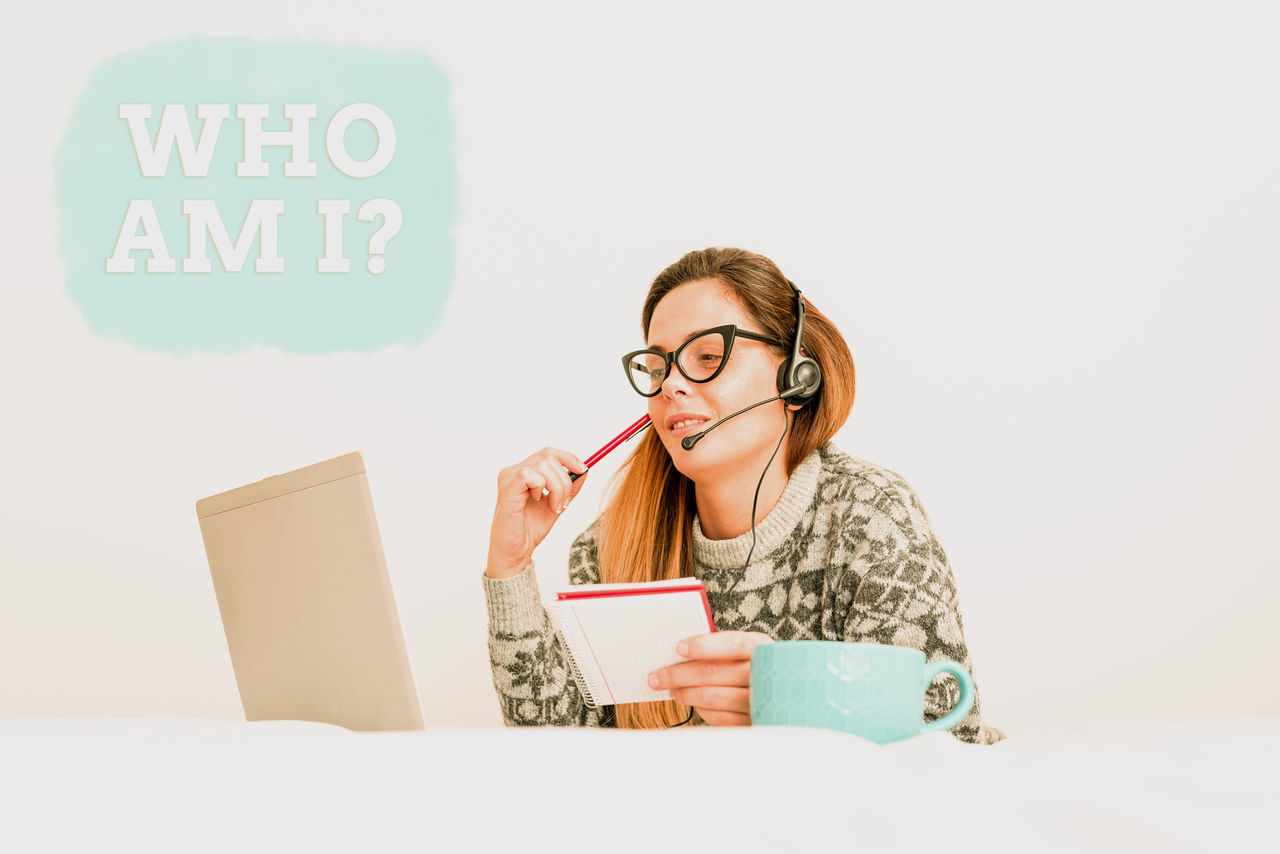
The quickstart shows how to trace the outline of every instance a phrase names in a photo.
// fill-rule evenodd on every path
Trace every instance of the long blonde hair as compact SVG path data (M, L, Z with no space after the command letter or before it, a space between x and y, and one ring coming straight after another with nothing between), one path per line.
M693 576L692 524L695 508L693 483L679 472L653 429L649 430L615 476L597 532L597 552L602 583L662 580ZM790 344L796 332L797 316L795 292L771 259L742 249L712 248L688 253L655 277L644 303L641 320L645 341L656 306L667 293L684 283L709 279L719 281L732 293L746 313L758 323L765 334ZM794 414L786 471L788 475L814 450L827 442L845 422L851 409L855 390L854 363L848 347L837 328L805 298L804 350L821 368L823 379L818 397ZM691 710L672 701L619 705L615 707L618 728L657 728L683 722Z

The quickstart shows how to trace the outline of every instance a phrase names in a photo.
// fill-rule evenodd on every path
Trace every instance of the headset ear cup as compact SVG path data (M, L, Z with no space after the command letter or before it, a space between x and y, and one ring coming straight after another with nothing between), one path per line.
M821 371L815 360L803 356L797 363L792 374L793 383L804 388L803 392L790 399L793 404L804 405L816 399L821 383Z
M787 403L802 406L816 398L821 382L821 371L816 361L807 357L801 357L796 364L795 372L791 372L791 359L785 360L780 367L777 380L777 387L780 393L797 386L802 387L804 391L787 399Z

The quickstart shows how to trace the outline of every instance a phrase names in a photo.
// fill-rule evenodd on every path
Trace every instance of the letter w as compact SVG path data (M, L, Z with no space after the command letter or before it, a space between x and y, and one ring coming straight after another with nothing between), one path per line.
M208 172L221 124L230 114L229 104L201 104L197 106L197 116L204 121L198 145L194 143L185 104L168 104L164 107L159 128L153 145L145 121L151 117L151 107L147 104L120 104L118 116L126 121L143 177L164 177L175 140L184 176L189 177L206 177Z

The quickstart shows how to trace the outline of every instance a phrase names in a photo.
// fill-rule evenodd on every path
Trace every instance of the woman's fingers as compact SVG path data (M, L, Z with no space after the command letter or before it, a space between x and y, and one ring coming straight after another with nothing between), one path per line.
M685 662L663 667L651 674L650 686L657 690L699 685L744 686L749 685L750 669L750 659L731 660L717 659L708 659Z
M582 487L582 483L570 481L567 470L585 474L586 466L575 456L559 449L547 448L531 456L520 463L502 470L499 476L499 494L510 498L519 495L533 502L547 500L547 506L554 511L561 510Z
M712 726L751 726L750 715L736 712L729 712L711 709L698 708L697 710L701 718L708 724Z
M489 561L486 573L496 577L513 574L525 565L536 547L555 523L557 516L582 487L585 478L570 482L567 469L581 473L587 471L585 466L574 454L554 448L545 448L517 464L501 469L498 478L498 498L490 534Z
M755 646L772 642L772 638L763 633L728 630L700 635L685 639L677 647L677 652L688 660L656 669L649 676L649 685L656 690L696 685L736 685L745 686L749 684L751 653Z
M535 468L547 478L544 487L550 508L558 514L567 507L568 503L581 487L569 478L569 471L585 473L586 468L577 457L565 451L553 448L545 448L530 459L535 461Z
M772 638L761 632L724 631L689 637L679 643L677 653L688 660L660 668L650 674L649 685L656 690L668 690L672 699L679 703L694 707L706 723L713 725L750 725L750 667L752 650L760 644L772 642Z
M543 449L541 453L549 455L555 459L568 471L584 475L587 471L587 467L577 456L569 452L554 448L549 447Z
M534 468L527 466L520 466L518 473L518 479L520 484L529 497L536 501L541 499L547 483L547 477Z
M749 720L750 707L749 698L749 689L745 687L710 686L674 688L671 692L672 699L681 704L695 707L706 721L708 712L722 712L746 716Z
M725 631L704 634L686 638L677 645L677 653L686 659L750 659L754 647L762 643L769 643L773 641L772 637L760 632Z
M545 483L545 477L532 468L520 463L503 469L499 474L497 486L497 506L495 512L495 522L499 518L511 520L511 524L519 524L519 519L524 513L530 501L535 500L535 496L541 496Z
M576 456L557 448L544 448L543 451L552 463L552 473L556 478L557 489L552 489L552 496L557 499L551 505L559 512L563 511L576 494L580 492L585 481L580 478L576 480L569 480L570 471L581 475L586 473L586 466Z
M572 485L564 468L556 459L545 457L537 462L538 471L544 475L545 482L543 498L548 502L546 507L558 514L564 510Z
M501 469L498 479L498 498L491 538L491 547L496 536L503 552L525 551L539 543L554 523L556 515L564 509L581 488L583 477L577 482L570 482L566 467L585 472L586 467L571 453L547 447L515 465Z

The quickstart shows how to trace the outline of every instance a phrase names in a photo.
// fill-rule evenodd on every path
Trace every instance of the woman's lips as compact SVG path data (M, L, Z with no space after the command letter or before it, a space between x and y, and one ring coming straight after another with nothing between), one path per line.
M680 438L698 432L710 423L710 419L700 418L691 418L687 419L677 419L670 429L670 432L673 437Z

